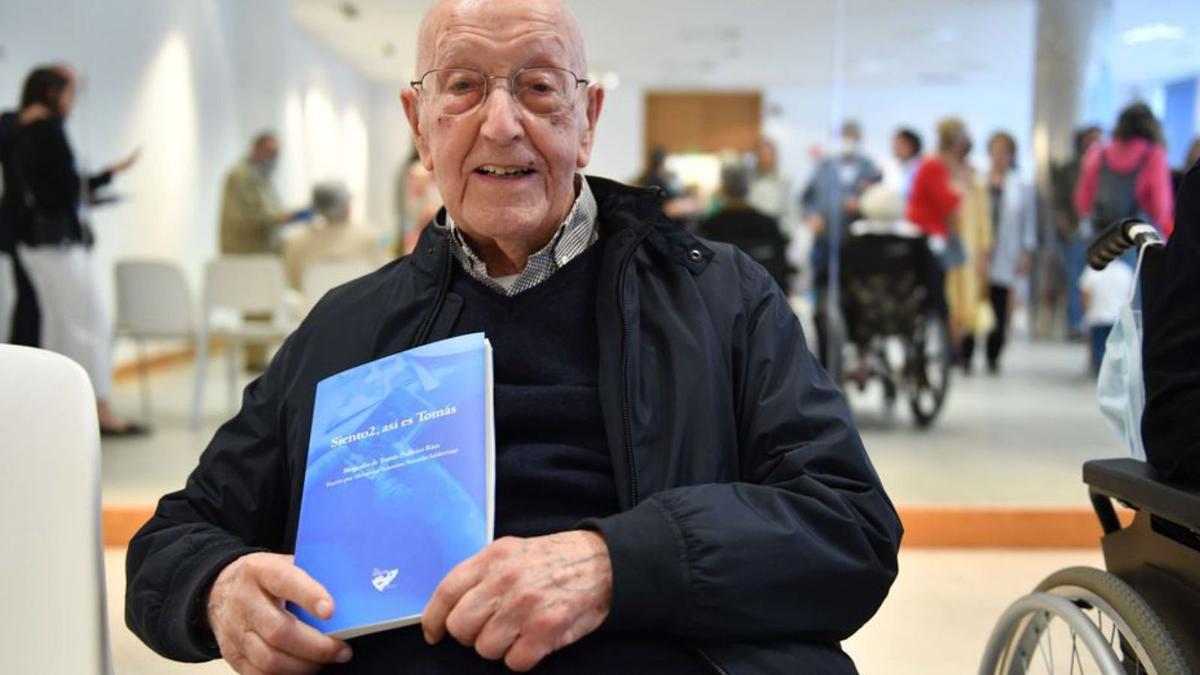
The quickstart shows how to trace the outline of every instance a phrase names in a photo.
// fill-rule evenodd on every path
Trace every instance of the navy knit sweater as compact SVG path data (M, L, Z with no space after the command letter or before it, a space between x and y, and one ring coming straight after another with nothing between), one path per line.
M463 309L453 330L454 336L484 331L493 348L496 451L495 535L532 537L573 529L584 518L609 516L619 511L612 467L598 395L598 353L595 300L602 246L595 244L540 285L512 297L503 297L457 269L449 291L463 299ZM546 658L533 672L546 674L589 673L688 675L715 672L695 651L673 636L619 633L602 630ZM486 661L448 636L435 647L425 646L418 626L361 637L351 642L356 656L347 666L327 668L328 673L484 674L510 672L499 662Z

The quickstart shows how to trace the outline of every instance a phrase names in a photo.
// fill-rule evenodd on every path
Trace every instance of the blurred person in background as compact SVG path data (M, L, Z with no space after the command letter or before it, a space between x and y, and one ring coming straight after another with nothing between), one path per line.
M219 232L219 251L223 255L260 254L278 254L279 232L283 224L309 217L312 213L306 210L284 211L272 180L280 151L278 140L272 132L264 131L255 136L249 153L228 171L224 182ZM260 371L265 368L268 358L268 346L252 343L244 348L246 369L250 371ZM247 314L244 318L249 321L270 319L258 314Z
M651 152L648 165L636 181L636 185L643 187L656 187L663 193L662 212L673 220L681 223L687 221L694 225L694 218L699 214L700 208L698 200L682 184L674 173L666 165L668 153L664 147L656 147Z
M1160 124L1146 104L1136 103L1125 108L1120 114L1108 145L1092 144L1084 157L1074 195L1076 211L1089 216L1096 229L1100 230L1123 218L1140 217L1169 235L1174 204L1169 167Z
M820 161L801 197L801 207L804 219L814 236L812 252L812 273L819 286L826 273L830 254L829 236L831 226L843 231L845 226L861 217L859 201L862 194L869 186L880 181L882 176L875 163L860 151L862 133L859 124L851 119L842 123L839 146L834 154Z
M759 142L754 153L755 169L746 201L758 211L775 219L782 235L786 239L790 239L795 231L795 203L792 197L792 179L779 170L777 158L777 145L772 141L763 137Z
M1094 378L1098 373L1104 356L1107 339L1113 327L1118 321L1122 308L1128 301L1135 281L1133 270L1124 260L1118 259L1111 262L1100 272L1088 266L1082 273L1078 281L1085 310L1085 323L1088 330L1088 340L1091 359L1091 373Z
M40 347L40 312L38 308L36 294L16 252L16 229L21 210L24 206L24 195L20 189L15 165L11 160L13 147L22 128L52 115L50 109L44 104L35 100L27 104L22 104L17 110L0 114L0 342L32 347Z
M703 237L735 245L765 268L782 290L788 290L789 270L785 257L787 241L781 233L776 219L754 207L748 200L750 192L750 173L742 163L726 163L721 169L721 192L723 204L720 210L701 223L698 233Z
M396 250L392 251L397 256L411 253L425 227L433 218L442 205L441 199L433 179L432 173L423 167L415 148L402 171L398 193L400 216L400 228Z
M94 237L81 209L97 199L97 191L136 162L137 152L97 174L81 176L64 125L75 105L76 75L64 65L38 67L25 79L21 104L22 111L35 103L45 107L49 114L20 128L12 142L9 158L14 183L6 182L6 189L19 191L19 204L12 215L18 254L37 295L41 317L40 326L42 346L71 358L86 370L96 393L98 420L103 435L124 435L144 433L145 428L116 416L107 402L112 390L112 327L97 279L93 254Z
M1086 214L1077 212L1074 199L1074 191L1079 179L1083 159L1089 147L1100 140L1102 133L1098 126L1090 126L1077 129L1074 138L1074 155L1068 162L1058 165L1052 170L1054 224L1064 268L1064 285L1068 340L1083 339L1084 313L1079 285L1079 281L1086 265L1086 246L1093 233L1093 226Z
M898 188L898 192L901 198L906 201L911 193L912 184L922 159L923 142L921 138L917 132L909 128L901 128L894 134L892 142L893 154L899 165L900 173Z
M922 161L915 176L907 207L908 220L925 232L941 261L944 273L950 336L956 348L963 347L963 338L974 331L980 314L979 305L985 296L987 268L992 244L992 230L986 190L967 160L972 144L964 122L957 118L946 118L938 122L938 154Z
M1200 136L1195 138L1190 146L1184 162L1182 166L1172 171L1172 183L1173 191L1178 199L1178 193L1183 184L1184 178L1190 169L1200 161Z
M1037 244L1037 220L1034 194L1031 188L1022 181L1017 171L1015 139L1006 132L1001 131L992 135L987 146L991 164L987 177L987 189L990 218L993 228L993 242L988 270L988 295L994 319L986 341L987 368L989 373L998 373L1015 300L1014 291L1030 270L1033 252ZM962 359L964 369L970 372L975 345L975 334L969 333L964 338Z
M303 292L304 271L314 263L363 261L373 270L384 264L384 256L376 234L372 229L351 221L351 195L342 182L327 182L316 185L313 191L312 206L315 216L305 227L289 233L283 238L282 249L285 268L289 285L295 290ZM307 298L311 302L318 298Z
M269 254L277 251L279 228L285 224L312 215L307 210L289 211L282 209L278 195L272 181L280 150L278 140L272 132L260 132L254 139L249 153L226 174L223 191L220 221L220 253L225 254Z

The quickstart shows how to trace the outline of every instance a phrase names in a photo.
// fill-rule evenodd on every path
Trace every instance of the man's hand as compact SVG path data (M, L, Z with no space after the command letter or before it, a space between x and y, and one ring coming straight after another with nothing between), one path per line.
M609 614L612 586L611 560L604 538L596 532L574 531L527 539L508 537L497 540L476 555L458 565L443 579L424 611L422 625L426 641L433 645L448 633L465 646L472 646L484 659L503 660L511 670L528 671L549 654L575 642L597 629Z
M320 619L328 619L333 613L332 599L322 586L294 564L292 556L266 553L253 553L238 559L223 569L215 581L208 598L207 616L223 657L236 671L245 675L307 675L317 672L324 664L348 662L352 655L350 647L343 641L327 636L301 621L284 607L285 602L293 602Z
M139 147L134 150L129 156L110 167L110 170L115 174L119 174L124 172L131 168L137 161L141 152L141 148Z

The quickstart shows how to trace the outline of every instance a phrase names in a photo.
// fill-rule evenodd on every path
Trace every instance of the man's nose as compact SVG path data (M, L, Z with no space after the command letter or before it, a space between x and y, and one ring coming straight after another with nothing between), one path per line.
M484 118L480 132L487 139L499 144L507 144L519 140L524 134L521 113L515 100L507 88L498 84L491 89L488 97L483 104L483 112Z

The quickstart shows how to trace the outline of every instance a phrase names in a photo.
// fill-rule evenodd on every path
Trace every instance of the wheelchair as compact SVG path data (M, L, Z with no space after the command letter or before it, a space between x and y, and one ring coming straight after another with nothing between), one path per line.
M1126 458L1088 461L1083 467L1083 476L1095 512L1104 532L1101 542L1106 570L1083 567L1066 568L1050 575L1029 594L1015 601L1003 614L989 637L979 675L1016 675L1028 673L1100 673L1104 675L1181 675L1200 672L1200 490L1164 481L1152 467L1142 461ZM1088 249L1089 265L1100 270L1128 249L1138 249L1144 257L1141 280L1143 293L1154 293L1153 277L1164 244L1154 228L1132 218L1117 223L1099 236ZM1115 500L1134 510L1133 523L1124 527L1113 506Z
M883 385L885 416L892 418L899 395L905 395L917 427L929 427L940 413L949 389L954 353L941 294L939 264L922 233L909 223L860 221L852 224L840 249L840 271L836 305L823 301L817 319L821 341L832 341L832 345L821 344L825 367L843 384L853 383L862 391L872 379Z

